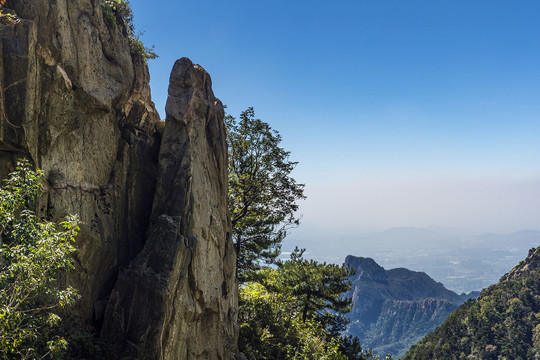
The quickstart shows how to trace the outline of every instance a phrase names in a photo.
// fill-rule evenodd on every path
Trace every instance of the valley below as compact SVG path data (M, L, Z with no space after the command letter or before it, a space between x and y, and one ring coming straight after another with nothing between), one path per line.
M483 289L495 283L515 265L526 257L529 249L537 247L540 241L540 232L535 230L524 230L508 234L466 234L453 229L437 228L400 227L369 235L344 232L325 233L320 231L303 230L297 234L293 231L284 244L283 249L285 253L296 244L307 249L306 255L316 260L341 264L348 255L367 257L373 258L378 264L387 269L403 267L411 270L425 272L435 280L441 282L449 289L459 294ZM319 239L327 239L333 237L331 241L324 241Z

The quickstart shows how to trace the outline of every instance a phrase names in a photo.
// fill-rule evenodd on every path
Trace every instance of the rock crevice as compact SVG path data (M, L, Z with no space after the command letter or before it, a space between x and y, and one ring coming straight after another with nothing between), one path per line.
M22 19L18 25L0 30L0 176L6 177L18 157L27 157L46 172L46 192L38 210L52 220L59 220L67 214L78 214L82 222L80 235L77 241L77 269L68 279L82 296L75 310L80 317L101 331L102 336L114 335L119 347L131 356L161 359L226 359L237 340L235 264L226 204L227 164L223 107L212 92L210 76L203 68L184 58L177 61L172 70L166 121L161 121L151 99L148 68L140 57L131 53L128 39L123 29L110 27L104 20L100 1L88 0L10 0L7 5L16 11Z

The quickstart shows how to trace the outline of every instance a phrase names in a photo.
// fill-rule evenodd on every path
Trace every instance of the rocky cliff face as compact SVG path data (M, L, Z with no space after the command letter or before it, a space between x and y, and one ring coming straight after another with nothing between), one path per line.
M159 157L159 176L154 200L148 239L141 252L125 271L121 272L109 303L103 334L109 338L121 334L121 342L130 345L129 352L133 355L143 354L156 359L225 359L224 349L233 344L235 330L233 326L226 327L222 324L235 324L236 287L234 281L234 262L226 204L227 182L225 130L223 126L224 108L212 94L210 77L203 69L184 58L177 61L172 71L167 106L167 117Z
M476 296L476 293L459 295L445 288L443 284L437 282L422 272L417 272L402 268L387 270L377 264L373 259L351 256L347 256L345 264L355 269L356 273L351 277L352 287L347 296L353 298L353 309L348 315L350 322L347 332L352 335L357 336L364 347L373 348L374 352L380 355L390 354L397 357L402 356L410 346L441 324L452 311L470 297Z
M158 359L227 358L236 338L236 300L235 264L226 211L226 150L222 105L212 94L210 77L202 68L185 59L178 61L172 71L164 130L150 97L149 76L144 61L131 53L125 30L108 25L104 20L100 0L11 0L5 6L16 10L22 21L13 28L1 31L0 54L0 175L5 177L18 157L27 157L46 173L46 196L41 200L40 212L52 219L58 219L69 213L80 215L83 228L77 242L77 270L69 279L82 296L76 310L80 317L102 331L103 336L114 334L119 346L133 356L145 355Z

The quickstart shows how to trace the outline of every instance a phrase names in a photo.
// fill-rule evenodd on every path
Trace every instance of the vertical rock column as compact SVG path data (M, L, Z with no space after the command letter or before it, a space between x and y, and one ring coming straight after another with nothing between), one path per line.
M236 317L237 297L237 286L235 278L235 256L230 237L230 225L227 214L227 150L223 120L224 112L221 102L215 98L211 88L211 80L206 70L183 57L175 63L170 79L169 94L166 109L167 115L159 156L159 173L147 240L142 251L119 276L108 305L101 336L122 344L124 355L155 359L230 359L236 343L237 333Z

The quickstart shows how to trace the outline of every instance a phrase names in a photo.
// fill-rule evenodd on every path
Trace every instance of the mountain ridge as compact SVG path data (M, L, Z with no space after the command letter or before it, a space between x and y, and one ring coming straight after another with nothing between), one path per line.
M405 356L403 360L445 359L540 359L540 247L530 250L527 257L516 265L495 284L482 291L477 300L469 300L452 313L443 324L412 347Z
M345 260L345 265L355 269L355 273L350 277L352 284L351 290L344 295L353 299L353 309L348 315L350 322L346 332L351 335L357 336L364 347L373 348L374 353L381 355L388 353L394 356L401 356L413 344L443 322L446 317L462 303L471 297L477 296L477 292L466 294L458 294L445 288L443 284L434 280L425 273L402 268L397 268L386 270L372 259L348 255Z

